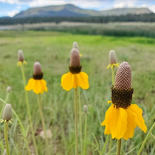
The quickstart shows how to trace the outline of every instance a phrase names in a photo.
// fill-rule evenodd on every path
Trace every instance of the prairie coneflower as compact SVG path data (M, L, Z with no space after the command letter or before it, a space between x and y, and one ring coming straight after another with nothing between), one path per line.
M79 48L79 46L77 42L75 40L73 43L73 48L75 48L79 51L80 51ZM82 57L82 54L79 53L80 57Z
M28 91L33 90L35 94L36 92L36 94L43 93L45 90L47 93L47 89L46 82L43 78L43 72L42 74L41 64L39 62L35 62L34 65L34 71L33 78L29 79L29 81L26 87L24 88Z
M18 61L17 66L22 66L23 63L27 65L26 60L25 62L23 51L22 50L18 50Z
M114 50L111 50L109 53L109 65L107 66L107 70L110 66L112 70L115 66L119 67L119 63L117 63L116 59L116 55Z
M82 65L81 67L80 63L80 59L79 52L76 48L73 48L71 51L70 57L70 61L69 72L63 75L61 79L61 86L62 86L64 90L68 91L72 89L73 88L81 87L83 89L88 89L89 87L88 79L88 75L84 72L81 72Z
M5 124L4 129L4 133L5 143L7 155L10 155L10 152L8 138L8 123L10 122L11 123L12 112L12 108L11 104L6 104L4 108L1 122L4 122Z
M133 88L131 88L131 69L130 65L126 62L122 62L124 63L121 63L118 69L115 80L115 85L112 85L111 91L112 93L112 104L107 111L105 116L105 120L103 121L101 125L105 126L105 130L104 134L111 134L113 138L120 139L122 138L126 140L133 137L134 131L134 130L138 125L140 129L146 133L147 129L144 120L142 116L142 109L141 109L135 104L131 104L132 98Z

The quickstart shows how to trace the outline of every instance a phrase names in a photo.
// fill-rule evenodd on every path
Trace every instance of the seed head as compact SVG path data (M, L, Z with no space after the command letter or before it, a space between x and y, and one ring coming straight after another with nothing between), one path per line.
M88 109L87 105L84 105L83 107L83 111L84 113L88 113Z
M79 52L79 47L77 42L73 42L73 48L76 48Z
M11 92L12 89L9 85L6 89L7 92Z
M131 87L131 68L128 62L122 62L119 67L117 71L115 80L115 84L114 88L119 89L130 89Z
M22 50L18 50L18 60L23 62L25 59L24 60L24 55Z
M34 75L37 75L42 73L41 64L39 62L35 62L34 65Z
M109 53L109 62L110 64L114 64L115 63L116 64L117 63L115 51L113 50L112 49Z
M12 113L12 108L11 104L6 104L3 111L2 120L7 121L11 121Z
M80 60L79 51L75 48L74 47L71 51L70 56L70 65L74 67L76 67L80 66Z

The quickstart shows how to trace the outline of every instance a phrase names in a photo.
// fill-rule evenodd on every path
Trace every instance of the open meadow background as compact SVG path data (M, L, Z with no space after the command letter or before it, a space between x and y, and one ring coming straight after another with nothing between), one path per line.
M39 61L42 66L42 70L44 74L44 78L47 82L48 92L41 95L42 99L44 118L45 118L46 128L51 130L52 134L52 138L50 138L50 143L53 143L55 155L74 155L74 149L74 91L72 90L68 92L62 89L61 85L61 76L69 71L68 69L70 52L74 41L78 42L81 54L84 54L81 58L82 71L86 72L89 77L89 82L90 86L88 90L81 90L81 101L82 105L86 104L89 110L88 117L87 151L87 155L99 155L98 150L102 150L107 136L103 134L105 127L101 127L100 123L104 120L105 114L109 106L107 101L111 99L111 70L106 68L109 63L108 55L110 50L115 50L117 57L117 62L120 63L126 60L131 65L132 71L132 86L134 90L132 103L135 103L143 109L143 114L148 130L149 130L155 120L155 39L151 38L137 37L118 37L95 35L73 34L61 32L47 31L17 31L13 30L11 31L0 31L0 98L5 99L6 95L6 87L11 85L12 89L8 101L16 112L21 120L25 129L28 129L28 134L27 138L32 152L34 151L28 118L22 77L20 67L17 67L17 52L19 49L23 50L27 65L24 66L27 83L32 76L33 72L33 65L35 61ZM45 141L40 135L42 128L38 105L38 99L33 91L28 92L33 124L35 130L35 134L40 155L43 155L45 151ZM13 114L13 120L11 125L9 125L9 138L11 155L27 155L27 151L21 134L19 125L16 117ZM126 141L122 139L122 155L136 155L146 135L137 126L133 138ZM142 155L155 155L155 129L154 129L142 152ZM4 125L0 123L0 142L3 144ZM111 154L116 154L116 142L115 138L112 142L112 147ZM3 149L1 144L0 153L2 155ZM107 145L105 155L108 151L109 145ZM0 102L0 110L2 107L2 102ZM94 135L96 137L97 143L95 140Z

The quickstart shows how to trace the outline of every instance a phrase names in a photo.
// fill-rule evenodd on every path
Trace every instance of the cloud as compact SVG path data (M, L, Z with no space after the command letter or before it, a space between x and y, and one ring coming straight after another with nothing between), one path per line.
M151 5L147 7L149 8L149 9L155 13L155 5Z
M14 10L9 12L8 11L8 16L12 17L16 14L20 12L19 10Z
M128 1L122 0L115 0L114 4L114 8L118 8L129 7L134 7L136 4L136 0L132 1L133 0Z

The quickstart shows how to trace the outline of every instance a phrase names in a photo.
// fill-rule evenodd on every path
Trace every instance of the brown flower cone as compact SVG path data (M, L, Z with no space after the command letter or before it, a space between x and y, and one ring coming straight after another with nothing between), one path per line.
M34 75L37 75L42 73L41 64L39 62L35 62L34 65Z
M70 56L70 65L74 67L76 67L80 66L80 60L79 51L75 48L74 47L71 51Z
M111 50L109 53L109 62L110 64L114 64L115 63L116 65L117 62L116 55L114 50Z
M131 87L131 68L128 62L122 62L120 65L116 74L115 83L114 88L119 89L130 89Z
M24 60L24 55L22 50L18 50L18 60L23 62Z

